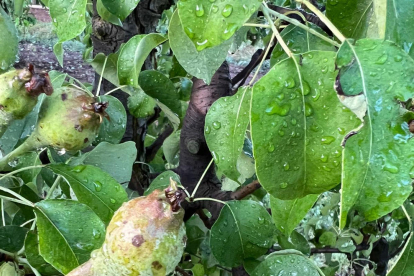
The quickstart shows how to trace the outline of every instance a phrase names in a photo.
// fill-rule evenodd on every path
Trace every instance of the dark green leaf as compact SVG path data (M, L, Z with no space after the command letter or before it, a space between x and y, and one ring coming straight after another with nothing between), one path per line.
M166 139L165 140L163 144L163 151L166 161L171 164L176 164L177 161L178 163L177 156L179 152L180 137L181 131L177 131L173 133Z
M141 35L137 35L131 38L122 48L120 52L117 66L118 70L118 75L119 81L121 85L130 85L137 88L138 86L138 78L145 60L153 49L160 44L167 40L165 37L159 34L153 34Z
M106 0L97 0L96 4L96 8L99 15L102 19L111 23L115 25L122 26L122 22L119 17L115 15L108 11L108 9L103 5L102 1L104 1ZM106 1L108 3L110 1ZM119 6L119 3L118 4Z
M336 233L331 232L327 231L325 232L323 232L321 236L319 238L319 242L322 246L326 246L333 247L336 245L337 237Z
M178 12L175 12L171 20L169 31L170 44L176 58L183 68L190 74L198 78L203 80L208 84L209 84L214 74L226 58L228 50L230 49L231 43L231 39L218 46L198 52L196 48L184 31L179 18Z
M273 238L273 223L269 214L264 207L257 202L249 200L231 201L224 206L217 220L211 229L210 244L213 254L220 264L230 267L234 267L242 263L245 258L256 258L264 254L272 246Z
M338 53L337 64L341 71L350 66L357 66L361 73L363 92L368 106L363 127L346 141L344 153L342 184L341 217L340 226L344 228L348 212L353 207L369 221L377 219L401 206L412 190L412 179L414 156L414 141L408 127L408 122L412 119L403 117L404 112L400 106L400 102L404 102L413 97L414 89L411 85L407 85L407 81L414 73L414 61L403 51L393 43L381 40L364 39L357 41L356 45L352 45L349 40L345 42ZM340 79L340 84L348 79L344 80Z
M74 167L63 164L53 164L48 166L48 167L56 173L64 177L69 183L79 201L87 205L107 224L108 224L111 219L113 214L127 199L127 194L120 184L115 181L110 175L98 168L90 165L79 165Z
M56 32L59 38L59 42L63 42L74 38L82 33L86 26L86 22L85 17L87 0L64 1L58 0L49 0L48 5L52 19L54 25L56 29Z
M249 120L249 113L251 98L251 93L252 89L248 87L243 87L234 95L230 97L224 97L217 100L210 108L206 116L205 123L205 136L207 144L213 156L215 163L222 172L230 179L237 181L240 174L236 167L237 161L241 153L244 142L245 134Z
M151 97L145 94L141 88L138 88L134 90L134 91L128 99L128 107L129 111L134 117L139 118L146 118L153 115L155 112L154 107L155 109L156 104L155 100Z
M396 263L392 268L387 275L390 276L410 276L414 274L414 264L412 261L414 257L414 241L412 237L413 233L411 232L401 254L398 258Z
M178 9L182 24L186 34L192 41L199 52L207 48L219 45L233 36L236 31L243 25L260 6L261 2L257 1L243 0L236 1L230 0L217 1L203 0L178 1Z
M95 144L99 143L104 141L109 143L116 144L120 142L126 130L127 117L125 108L121 102L116 98L110 95L103 96L99 96L102 102L108 102L109 104L108 108L104 111L110 116L110 121L104 118L102 123L100 127L98 136L96 139Z
M303 253L304 254L309 255L310 253L310 246L308 242L304 236L299 233L295 231L294 231L290 234L289 238L285 236L281 235L278 236L278 242L282 249L294 249L299 251Z
M0 249L11 253L16 253L23 247L26 234L28 230L27 228L16 226L4 226L0 227Z
M132 174L132 167L135 161L136 161L137 151L135 143L130 141L120 144L112 144L105 142L100 143L93 150L82 155L80 157L71 159L70 165L78 165L83 164L88 165L92 165L101 169L111 175L117 182L122 183L129 182Z
M186 247L185 251L190 253L191 254L196 255L198 254L198 250L201 244L206 238L206 237L208 230L205 226L201 220L199 216L192 216L186 223L186 228L187 240Z
M304 197L309 194L318 194L337 186L341 180L341 156L342 150L341 143L346 133L358 126L360 122L353 113L342 105L334 88L334 83L336 75L334 62L335 58L335 52L312 51L305 54L284 60L276 65L261 79L254 85L251 112L251 132L258 179L264 188L273 196L281 199L288 200Z
M288 275L318 276L320 275L316 266L312 261L304 256L299 252L292 250L284 250L286 251L275 252L266 257L266 258L256 269L251 275L253 276L272 275L281 275L281 273Z
M292 200L283 200L270 196L270 204L272 212L272 216L276 226L281 232L288 236L290 235L295 228L304 217L318 199L319 195L308 195L304 197Z
M179 184L180 184L180 179L179 175L172 171L165 171L156 177L151 183L149 187L144 193L144 195L148 195L157 189L166 189L170 184L170 178L171 178Z
M179 99L179 96L175 87L171 80L163 74L158 71L151 70L147 70L140 73L139 78L139 84L145 93L146 94L156 99L160 102L166 106L179 116L181 115L181 103Z
M25 243L24 241L25 253L26 257L30 265L38 271L41 275L45 276L60 275L60 273L44 260L44 258L40 255L39 250L39 246L38 237L37 233L33 232L34 231L29 231L26 236Z
M120 18L121 21L124 21L127 16L135 9L139 2L139 0L125 0L121 1L105 0L101 0L103 4L109 12L116 16Z
M36 214L39 239L39 250L44 259L62 273L66 274L90 258L90 253L101 246L105 238L105 225L93 211L87 206L76 201L68 200L46 200L36 204L35 213Z

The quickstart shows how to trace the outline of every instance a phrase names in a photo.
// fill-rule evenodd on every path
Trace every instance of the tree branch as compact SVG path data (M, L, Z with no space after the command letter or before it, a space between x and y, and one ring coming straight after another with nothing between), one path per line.
M146 157L145 159L147 163L151 162L154 158L159 149L161 148L164 142L173 132L173 127L169 125L167 125L164 130L150 146L146 147Z
M340 250L336 248L325 247L323 248L312 248L311 250L311 254L329 253L339 253L348 254L348 253L340 251ZM369 245L365 244L360 244L362 245L357 245L355 251L353 252L359 251L369 250Z
M253 193L262 187L260 183L256 180L249 184L245 186L244 186L237 190L231 193L230 197L235 200L240 200Z

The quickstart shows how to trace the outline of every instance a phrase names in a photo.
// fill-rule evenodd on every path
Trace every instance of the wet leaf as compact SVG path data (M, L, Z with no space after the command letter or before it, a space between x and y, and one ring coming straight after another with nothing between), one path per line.
M109 54L110 55L106 56L102 53L97 54L94 58L93 60L88 61L95 70L99 75L102 75L103 66L105 63L105 69L103 72L103 77L109 81L113 84L117 86L119 86L119 82L117 68L118 59L119 55L119 50L118 52ZM105 58L106 60L106 65L105 62Z
M16 253L22 248L24 244L24 240L28 229L18 226L4 226L0 227L0 249L11 253Z
M203 80L208 84L209 84L214 74L221 65L226 60L227 53L230 48L232 41L231 39L215 47L206 49L199 53L191 40L185 33L179 18L178 12L175 12L172 17L169 29L169 36L170 44L176 58L183 68L190 74L198 78Z
M290 200L283 200L270 196L270 204L272 212L272 217L275 224L278 229L288 237L294 229L306 215L318 199L319 195L307 195L306 197Z
M60 42L63 42L74 38L82 33L86 26L86 22L85 17L87 0L64 1L58 0L48 0L48 6L50 10L50 15Z
M413 233L411 232L409 237L403 249L401 254L399 256L396 263L387 274L389 276L410 276L414 274L414 265L412 261L414 257L414 246Z
M138 35L131 38L122 48L120 52L117 65L119 82L122 85L129 85L138 88L138 78L140 74L143 65L146 59L152 50L157 46L167 40L165 37L159 34L153 33L154 34Z
M139 0L125 0L121 1L105 0L100 0L107 10L114 15L116 15L122 21L124 21L127 16L135 9L139 2Z
M99 132L94 144L97 144L104 141L110 143L115 144L120 142L124 135L126 130L127 116L126 111L122 103L116 98L110 95L105 95L100 97L101 102L108 102L108 108L104 111L110 116L110 120L104 118L99 130Z
M37 270L40 274L46 276L59 275L60 273L49 264L44 259L40 254L39 250L39 246L38 237L37 233L33 231L29 231L26 236L26 238L24 244L25 249L25 253L27 260L31 266Z
M405 111L400 109L400 103L409 100L414 94L414 89L411 85L407 85L407 81L414 73L414 61L396 45L387 41L366 39L357 41L356 45L352 45L350 41L345 42L338 53L337 60L337 65L341 72L351 66L359 67L363 91L367 104L367 110L363 126L357 134L350 137L346 142L344 154L340 227L344 227L349 209L354 208L369 221L377 219L401 206L412 190L411 184L413 176L414 150L412 137L407 122L411 120L403 116L413 116ZM340 83L348 81L341 78Z
M2 49L0 52L0 73L6 70L15 63L18 52L18 42L17 31L15 26L13 22L10 18L0 6L0 49Z
M272 246L273 238L273 223L269 214L265 208L257 202L250 200L245 200L241 201L230 201L224 206L217 220L212 227L210 238L210 245L213 254L220 264L229 267L235 267L240 264L247 258L256 258L264 254Z
M262 185L271 195L280 199L289 200L303 197L309 194L319 194L332 188L340 183L341 175L341 141L347 133L361 123L353 113L341 104L334 89L334 81L336 76L334 60L335 52L312 51L302 55L287 59L277 64L260 80L254 85L251 112L251 132L258 179Z
M122 22L119 17L113 14L106 8L102 2L102 1L106 1L105 0L97 0L96 4L96 8L99 15L102 19L111 23L115 25L122 26ZM106 0L108 6L110 5L111 6L111 10L115 10L114 11L117 9L112 9L112 4L113 3L109 4L111 2L107 1ZM119 2L118 4L118 9L119 7Z
M251 275L253 276L270 275L280 275L284 274L289 275L297 275L316 276L320 276L320 275L316 266L312 261L304 256L300 252L293 250L283 250L285 251L275 252L267 256L265 260L261 262Z
M128 99L128 107L129 111L134 117L139 118L146 118L153 115L155 112L154 108L156 107L156 101L151 97L145 94L143 90L140 88L138 88L134 90L134 91Z
M179 184L181 183L179 175L172 171L165 171L155 178L151 183L149 187L144 193L144 195L148 195L154 191L154 190L158 189L162 190L167 188L170 184L170 178L171 178Z
M35 212L37 220L38 233L39 237L39 250L42 257L49 263L62 273L66 274L90 258L90 253L101 246L105 238L105 225L93 211L87 206L76 201L68 200L46 200L36 204Z
M71 166L63 164L54 164L47 166L55 173L64 177L69 183L79 202L88 205L107 225L111 219L114 212L128 199L125 191L120 184L115 181L109 174L96 167L89 165L85 165Z
M216 46L231 38L234 34L251 16L260 6L261 2L257 1L243 0L236 1L228 0L219 1L201 0L178 1L178 11L185 32L195 45L197 50L201 51L207 48Z
M205 121L205 136L207 144L213 156L215 163L222 172L230 179L237 181L240 174L237 170L236 165L244 144L245 135L249 119L249 113L251 98L251 88L243 87L235 95L228 97L223 97L214 102L207 113Z

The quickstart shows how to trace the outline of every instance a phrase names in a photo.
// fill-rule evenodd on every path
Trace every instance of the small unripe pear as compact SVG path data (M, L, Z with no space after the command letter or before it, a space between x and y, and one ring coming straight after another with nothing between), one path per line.
M149 195L133 199L123 204L115 213L107 229L105 241L101 248L92 252L90 260L67 275L68 276L133 276L137 275L144 276L165 276L174 271L182 256L186 242L186 232L183 220L184 212L177 204L183 198L171 200L167 189L165 194L161 190L156 190Z

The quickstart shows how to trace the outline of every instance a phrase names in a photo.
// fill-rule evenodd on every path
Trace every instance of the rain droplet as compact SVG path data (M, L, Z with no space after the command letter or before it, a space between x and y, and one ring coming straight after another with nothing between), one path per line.
M225 4L224 10L223 8L222 14L224 17L228 17L232 14L233 10L233 6L229 4L227 4L226 6Z
M285 171L288 171L290 167L288 162L285 162L283 166Z
M386 162L383 168L384 170L389 172L395 174L399 172L399 168L396 166L392 164L387 162L387 164Z
M209 134L211 132L211 128L208 126L206 126L205 131L206 134Z
M386 63L384 62L386 62L388 58L388 54L383 54L383 55L379 57L377 61L374 63L379 64L381 65Z
M322 154L320 158L321 161L325 163L328 162L328 156L323 154Z
M195 13L197 17L201 17L203 16L205 12L204 13L204 8L202 4L197 4L196 6Z
M217 13L219 9L220 8L216 5L212 5L212 9L211 7L213 13Z
M281 183L280 184L280 188L284 189L287 188L288 184L289 183L283 182Z
M96 191L98 192L102 190L102 183L98 181L94 181L93 183L95 188L95 192Z
M310 87L308 83L309 82L303 81L302 86L303 84L303 95L305 95L305 96L309 94L311 90L310 91Z
M397 62L401 62L403 58L401 55L396 55L394 58L395 61Z
M110 198L110 202L113 204L117 203L116 202L116 200L112 198Z
M331 136L323 136L321 140L321 143L324 144L330 144L335 141L335 137Z
M81 172L87 167L83 165L78 165L71 169L72 172L80 173Z
M285 116L289 113L290 109L290 104L278 105L277 103L273 103L272 105L265 110L266 114L271 115L276 114L281 116Z
M288 77L285 81L285 87L290 88L294 88L296 84L294 79L292 78L294 77Z
M270 142L267 149L269 153L271 153L275 151L275 146L271 143Z
M214 121L212 125L213 127L213 128L217 130L221 128L221 123L217 121L215 121L215 123Z
M305 103L305 109L304 113L305 111L305 116L308 117L312 115L313 113L313 109L309 103Z

